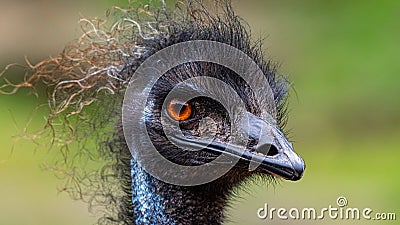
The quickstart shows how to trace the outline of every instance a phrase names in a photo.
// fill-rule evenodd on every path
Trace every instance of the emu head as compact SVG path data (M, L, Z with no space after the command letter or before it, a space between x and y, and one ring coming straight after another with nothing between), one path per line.
M261 50L253 46L239 19L228 22L217 19L204 26L191 26L170 36L167 44L156 39L144 43L153 52L140 66L133 69L126 67L124 72L131 80L125 94L123 114L123 127L127 143L134 157L147 172L162 180L180 185L196 185L208 182L227 173L238 179L254 174L263 174L293 180L301 179L305 166L304 162L293 150L292 144L288 141L282 129L285 121L285 104L287 89L287 81L277 75L275 69L270 62L263 60ZM171 169L171 162L179 166Z
M242 178L252 174L264 174L291 180L299 180L304 172L304 162L293 150L292 144L288 141L279 124L283 118L279 118L282 113L276 104L283 100L286 93L284 81L273 79L275 75L274 71L267 71L259 78L257 72L247 76L247 80L232 70L222 65L211 62L197 61L178 65L164 73L150 85L144 85L148 91L148 95L142 95L143 89L129 93L131 89L136 89L143 81L135 76L151 76L151 74L134 74L125 96L124 126L128 144L137 161L149 172L160 179L181 185L196 185L211 181L208 177L216 178L230 171L233 176ZM180 166L170 169L171 162ZM248 82L260 84L251 86Z

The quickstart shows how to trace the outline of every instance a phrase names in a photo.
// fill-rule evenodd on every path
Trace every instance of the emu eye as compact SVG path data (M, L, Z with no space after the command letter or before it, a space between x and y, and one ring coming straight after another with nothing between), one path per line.
M189 119L192 114L192 106L188 103L175 98L176 99L173 99L168 103L167 110L171 118L178 121L183 121Z

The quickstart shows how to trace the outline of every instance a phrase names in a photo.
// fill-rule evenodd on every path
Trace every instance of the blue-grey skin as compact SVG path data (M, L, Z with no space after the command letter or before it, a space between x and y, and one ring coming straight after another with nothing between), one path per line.
M175 224L172 219L168 219L164 212L162 202L166 200L157 192L155 185L156 179L144 171L144 169L137 165L137 164L132 158L131 163L132 189L132 203L135 207L133 210L135 217L135 224L157 224L170 224L174 225Z

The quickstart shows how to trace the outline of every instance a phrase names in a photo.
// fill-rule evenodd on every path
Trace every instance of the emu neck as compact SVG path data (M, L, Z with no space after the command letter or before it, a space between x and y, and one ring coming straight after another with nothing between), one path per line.
M190 187L177 186L165 183L153 177L145 172L144 169L140 168L134 160L131 160L132 194L134 224L221 224L223 220L224 208L227 202L227 196L229 192L228 187L213 187L215 184L210 183L205 185Z

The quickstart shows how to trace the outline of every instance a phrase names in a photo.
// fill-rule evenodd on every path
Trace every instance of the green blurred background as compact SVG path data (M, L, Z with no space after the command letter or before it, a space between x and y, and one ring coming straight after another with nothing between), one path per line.
M303 179L298 182L281 182L274 186L249 186L239 193L229 210L231 224L399 224L399 218L395 221L353 221L339 220L303 221L259 220L256 215L257 209L267 203L271 207L299 208L308 207L322 208L331 205L336 206L336 198L343 195L347 198L349 207L371 208L376 212L394 212L400 217L400 153L399 149L400 129L400 1L234 1L235 10L249 23L256 37L265 37L266 56L282 64L280 73L289 74L296 90L291 90L289 129L297 152L302 155L308 165ZM78 201L70 200L67 194L58 192L63 183L50 172L43 171L40 166L48 158L46 150L37 149L31 141L16 138L21 134L38 100L26 91L22 91L15 95L9 96L0 95L0 225L49 225L92 224L97 218L88 213L86 205ZM77 22L81 14L87 16L102 16L107 8L113 5L126 5L125 1L106 0L70 1L52 1L48 0L22 1L0 0L0 68L10 63L23 62L25 54L33 62L61 52L64 44L80 35ZM45 120L39 114L29 127L38 128Z

